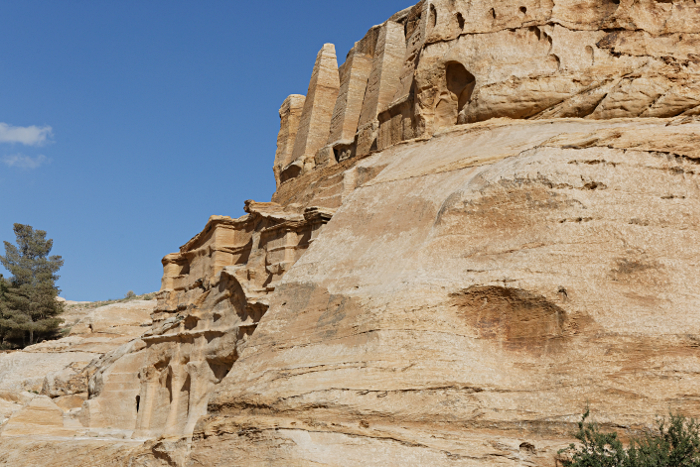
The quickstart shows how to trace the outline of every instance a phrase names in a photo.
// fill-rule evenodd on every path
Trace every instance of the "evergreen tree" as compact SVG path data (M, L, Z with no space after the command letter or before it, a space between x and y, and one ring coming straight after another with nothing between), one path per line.
M57 272L63 264L61 256L49 256L53 245L53 240L47 240L45 231L35 230L29 225L14 224L17 246L5 241L5 256L0 256L0 262L13 276L5 281L3 293L4 297L0 302L0 331L2 335L2 346L8 348L16 344L31 345L41 337L53 337L56 333L61 320L58 316L63 312L62 304L56 300L59 290L54 283L58 278Z

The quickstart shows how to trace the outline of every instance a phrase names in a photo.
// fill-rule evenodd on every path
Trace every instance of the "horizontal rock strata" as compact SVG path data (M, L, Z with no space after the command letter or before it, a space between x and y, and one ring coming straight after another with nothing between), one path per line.
M374 178L356 189L317 241L281 281L262 320L228 377L220 384L196 433L191 465L327 465L340 466L383 465L526 465L553 466L557 450L565 446L587 403L594 407L599 422L627 427L626 436L651 425L657 415L675 409L696 417L700 410L696 403L698 356L696 348L697 262L700 151L688 143L700 137L699 121L619 120L604 122L579 119L516 123L504 120L458 128L422 143L395 147L365 160L366 166L386 167Z
M568 445L581 413L589 403L597 421L627 440L670 410L698 417L698 269L700 230L700 102L697 36L700 32L700 8L694 1L613 0L424 0L370 29L339 68L333 44L324 45L317 58L307 96L291 95L280 108L280 130L273 168L278 187L270 203L247 202L243 218L212 216L202 232L163 260L164 276L156 307L124 317L119 333L104 313L77 319L70 337L0 357L0 465L35 465L53 457L55 465L85 465L91 451L100 465L149 466L556 466L557 451Z

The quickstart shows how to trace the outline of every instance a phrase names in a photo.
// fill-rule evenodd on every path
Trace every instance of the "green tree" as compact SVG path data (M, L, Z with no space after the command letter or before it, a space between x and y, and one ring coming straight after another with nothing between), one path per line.
M3 293L4 297L0 302L0 332L2 332L2 345L7 348L17 345L31 345L41 337L48 338L54 337L62 320L58 317L63 311L62 304L56 300L59 290L54 283L58 278L57 272L63 264L63 259L59 256L49 256L53 246L53 240L47 240L45 231L35 230L29 225L14 224L14 232L16 236L16 246L4 241L5 256L0 256L0 263L13 275L5 283Z
M579 430L574 436L579 441L579 445L572 444L566 449L559 452L565 458L559 462L565 467L700 467L700 425L696 420L687 418L679 414L671 414L669 420L660 419L655 431L646 433L642 438L631 439L629 448L625 449L615 433L601 433L598 424L585 422L591 413L588 409L579 423Z
M669 420L663 419L659 420L655 434L647 434L644 438L632 440L628 453L630 466L641 467L659 467L663 466L684 467L700 467L700 426L696 420L686 418L678 414L671 414Z
M628 456L622 444L617 437L617 433L600 433L598 424L587 422L586 421L590 415L590 411L588 408L578 424L579 430L573 436L579 441L580 446L572 444L566 449L559 452L560 455L565 454L567 459L560 462L565 467L622 467L627 465Z

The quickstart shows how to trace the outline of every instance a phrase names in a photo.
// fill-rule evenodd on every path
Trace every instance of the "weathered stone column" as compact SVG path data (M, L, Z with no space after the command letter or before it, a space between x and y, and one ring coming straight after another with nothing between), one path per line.
M376 51L361 113L357 138L357 147L356 151L358 155L367 155L374 149L378 131L378 114L388 106L392 101L397 89L406 49L404 31L404 27L400 24L389 21L382 26L377 42Z
M320 149L325 146L328 140L333 112L338 95L340 84L339 72L334 44L325 44L318 54L308 91L295 143L292 157L295 163L301 163L299 169L303 169L305 164L313 164L315 154ZM285 180L284 173L280 179Z
M358 127L363 102L372 66L372 58L364 53L358 52L355 47L351 52L347 60L340 68L341 84L338 98L335 107L331 124L330 137L327 144L342 142L350 143L354 140Z
M293 161L293 151L302 114L306 97L301 95L290 95L284 102L279 110L280 120L280 129L277 141L277 149L273 169L278 188L280 184L280 173L287 165Z

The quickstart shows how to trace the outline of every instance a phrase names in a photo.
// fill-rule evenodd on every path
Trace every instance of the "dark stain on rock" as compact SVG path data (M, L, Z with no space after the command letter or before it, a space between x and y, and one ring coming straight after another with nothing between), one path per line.
M604 184L599 182L592 181L585 184L584 185L584 189L589 190L603 190L607 188L608 187Z
M626 258L622 258L618 259L613 267L610 271L610 276L613 282L646 291L650 290L650 288L663 287L668 284L668 278L663 270L663 266L657 262L643 257L634 259ZM648 296L648 293L643 294Z
M465 231L482 232L495 229L500 232L504 230L518 230L542 222L542 219L547 217L548 213L574 206L581 206L580 202L556 191L560 187L544 177L539 177L534 179L524 179L502 180L497 183L487 185L478 191L453 193L445 202L439 212L435 225L440 227L443 234L465 233Z
M626 259L622 259L618 261L617 268L612 270L613 273L618 274L624 274L629 275L637 272L641 272L653 268L653 266L639 261L630 260Z
M543 296L522 289L494 286L473 286L452 295L454 305L467 324L477 329L481 338L501 341L508 350L542 350L550 341L565 337L568 319L566 311Z
M350 298L340 295L331 295L329 298L326 310L319 318L317 324L317 330L323 334L325 338L330 338L335 336L338 331L338 325L346 316L346 307L350 301Z

